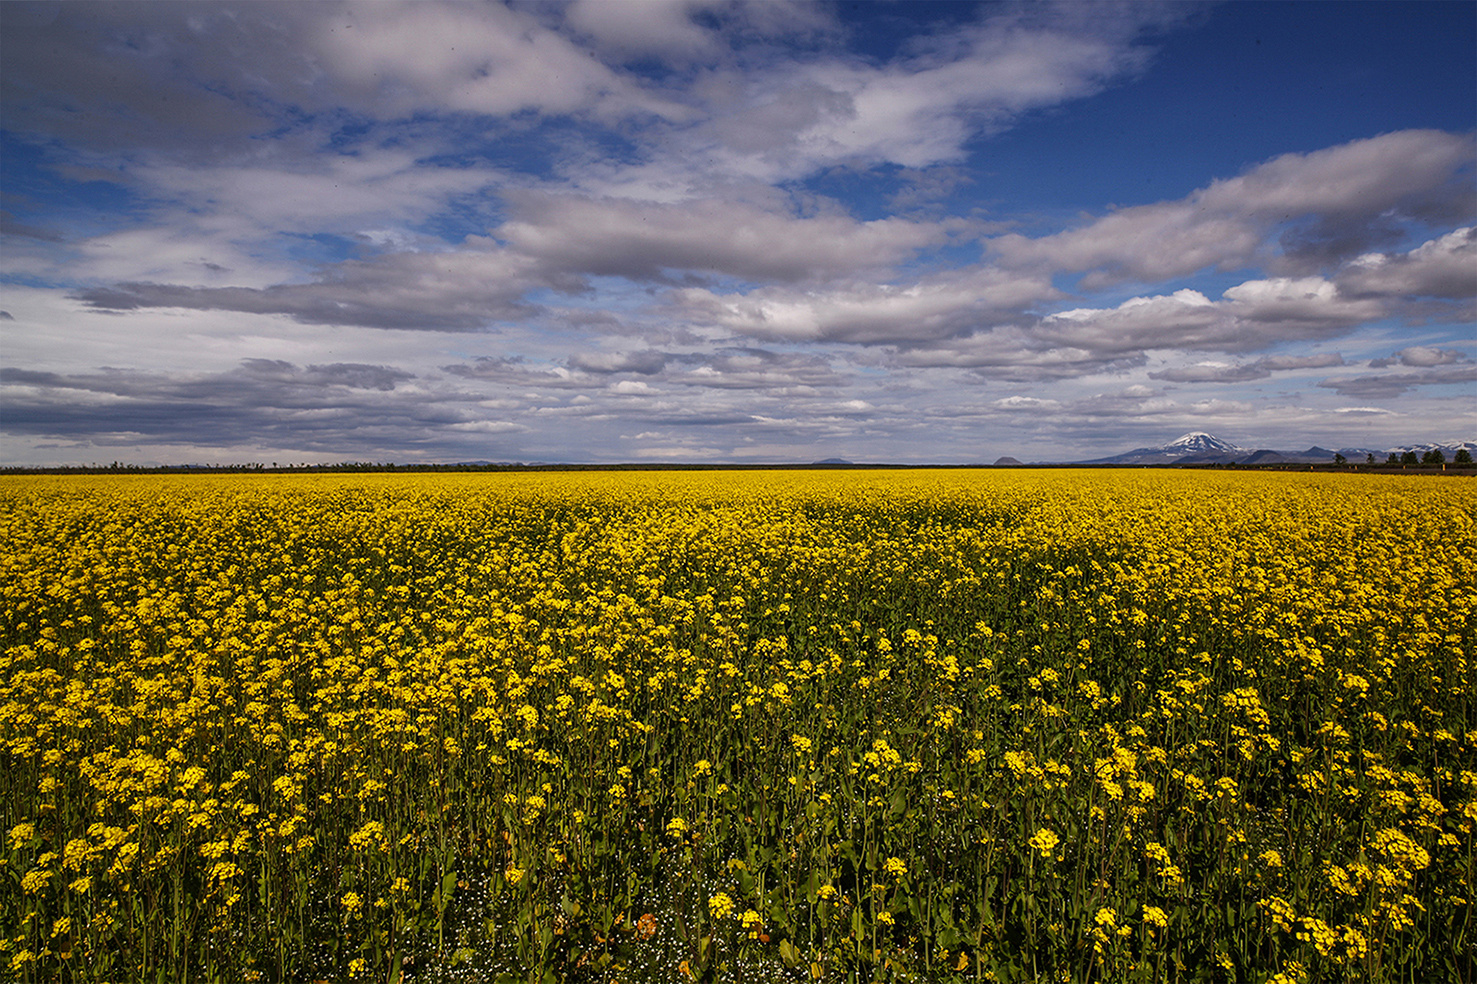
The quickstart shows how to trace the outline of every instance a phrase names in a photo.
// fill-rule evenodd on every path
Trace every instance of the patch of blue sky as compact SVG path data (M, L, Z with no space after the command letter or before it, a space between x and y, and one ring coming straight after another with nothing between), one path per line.
M67 174L89 174L65 159L61 148L44 146L8 132L0 132L0 140L5 146L3 207L18 221L66 239L83 238L134 226L145 219L152 203L122 182L95 177L78 178Z
M437 167L493 168L542 180L556 180L565 166L596 159L607 165L630 165L642 162L640 148L628 137L613 130L593 127L565 116L539 117L526 111L492 123L487 117L470 114L452 114L412 122L428 124L428 133L434 133L443 148L421 159L424 164Z
M1030 115L1004 133L980 136L967 145L980 176L976 192L985 199L1025 202L1047 222L1052 209L1101 211L1108 203L1127 206L1181 198L1215 179L1229 178L1284 153L1307 153L1352 140L1419 126L1464 133L1477 125L1477 4L1360 3L1356 8L1330 3L1294 4L1230 3L1211 9L1203 26L1162 40L1143 78L1114 85L1096 96Z
M528 303L542 306L588 310L594 312L607 312L636 311L650 306L652 299L652 286L631 281L623 277L611 276L592 276L584 278L590 289L574 293L568 293L549 288L537 287L526 292L523 299Z
M460 244L470 236L489 236L500 222L508 217L499 200L479 195L454 196L448 200L452 207L428 215L414 227L416 231L439 240L447 244Z
M880 65L900 56L906 57L918 44L920 38L947 36L951 31L977 22L1005 4L989 3L976 6L951 0L912 0L898 4L880 4L864 0L851 0L838 6L851 51Z
M806 194L820 196L838 202L854 217L862 221L871 221L889 218L899 213L893 200L909 186L903 175L906 170L894 164L884 164L864 169L840 165L828 168L790 184L793 193L799 192L802 202ZM928 204L942 204L936 200Z
M278 252L274 255L284 256L306 267L319 267L354 259L359 259L374 251L370 244L359 238L327 233L281 233L277 241Z

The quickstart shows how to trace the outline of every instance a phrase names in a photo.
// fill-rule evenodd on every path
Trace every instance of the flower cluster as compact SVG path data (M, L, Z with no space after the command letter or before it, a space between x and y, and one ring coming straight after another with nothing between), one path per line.
M1473 494L1457 481L1369 475L959 471L0 478L0 976L21 982L130 980L551 979L583 980L956 979L1186 980L1255 970L1285 980L1472 979L1477 732L1472 726L1477 568Z

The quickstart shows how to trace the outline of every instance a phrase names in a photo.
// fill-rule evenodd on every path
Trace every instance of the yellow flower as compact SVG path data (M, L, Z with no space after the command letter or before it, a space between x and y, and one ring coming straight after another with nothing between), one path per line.
M31 840L35 835L35 828L33 823L21 823L10 829L9 836L9 842L12 850L18 850Z
M1055 849L1060 842L1058 835L1053 831L1047 828L1040 828L1028 841L1029 846L1038 851L1043 858L1051 858Z
M719 892L709 898L708 905L710 916L715 920L722 920L732 914L734 907L732 899L725 893Z

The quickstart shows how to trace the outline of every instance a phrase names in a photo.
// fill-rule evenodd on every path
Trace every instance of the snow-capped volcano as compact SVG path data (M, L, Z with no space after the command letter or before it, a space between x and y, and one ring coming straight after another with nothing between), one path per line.
M1218 462L1231 461L1251 454L1253 450L1240 447L1203 432L1190 432L1165 445L1139 448L1117 455L1084 463L1097 464L1163 464L1185 462Z
M1210 453L1219 454L1244 454L1249 450L1229 443L1204 432L1190 432L1181 436L1174 441L1153 450L1184 455L1194 455Z
M1332 464L1340 454L1349 463L1364 463L1370 455L1381 465L1390 453L1400 454L1412 450L1419 455L1431 450L1441 450L1447 461L1452 461L1459 449L1477 453L1477 441L1417 445L1381 450L1362 447L1347 447L1331 450L1316 445L1300 451L1257 449L1238 446L1204 432L1189 432L1166 444L1150 447L1142 447L1112 456L1089 460L1077 460L1070 463L1093 465L1204 465L1238 463L1249 465Z

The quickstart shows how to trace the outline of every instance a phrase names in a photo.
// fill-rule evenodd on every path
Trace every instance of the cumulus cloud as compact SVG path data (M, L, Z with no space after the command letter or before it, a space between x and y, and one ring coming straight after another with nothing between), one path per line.
M889 267L920 249L946 240L948 226L891 218L862 223L843 214L801 218L766 210L750 204L709 199L674 206L623 200L525 193L514 196L516 217L500 226L495 234L523 253L559 270L651 280L663 278L667 271L715 273L751 280L790 281Z
M1266 378L1275 372L1343 366L1347 363L1338 352L1308 356L1280 356L1268 357L1248 363L1230 364L1219 362L1202 362L1191 365L1149 373L1150 378L1179 382L1243 382Z
M1403 254L1368 253L1359 256L1348 263L1336 278L1341 291L1355 296L1430 297L1453 300L1477 298L1477 228L1468 226L1427 242Z
M1262 255L1272 267L1303 274L1363 252L1396 221L1433 222L1471 217L1477 205L1468 175L1475 148L1472 137L1428 130L1409 130L1358 141L1307 154L1286 154L1234 178L1219 180L1181 200L1122 209L1079 228L1034 239L1014 233L991 240L990 249L1005 265L1090 273L1083 286L1101 286L1120 280L1162 281L1208 269L1235 270ZM1289 222L1297 224L1291 238L1284 236L1280 255L1267 251L1268 235Z
M563 23L578 39L588 39L604 57L623 62L657 59L681 65L701 59L715 62L723 58L735 34L743 37L804 36L820 31L835 30L825 7L788 0L749 0L735 3L728 0L626 0L620 4L601 0L575 0L563 9Z
M307 397L311 403L326 389L392 391L399 384L416 378L414 373L388 366L350 363L298 366L284 360L244 359L236 371L222 374L184 374L166 375L110 368L96 373L64 374L7 367L0 370L0 385L78 390L118 397L163 396L175 399L204 399L241 400L269 392L280 397L287 393L295 404Z
M717 7L717 3L699 0L632 0L619 4L604 3L597 0L576 0L564 11L565 23L580 34L592 38L601 50L612 53L618 57L635 59L658 56L683 60L717 54L718 40L713 33L694 22L692 14Z
M234 98L257 71L280 68L282 78L302 78L308 65L287 52L295 49L294 39L252 16L240 21L197 7L190 18L176 5L121 6L109 4L71 3L67 4L7 4L5 30L0 33L0 89L6 105L7 126L16 132L68 139L95 151L154 146L199 159L238 152L245 140L274 127L270 109L254 100ZM252 51L254 65L241 64L227 52ZM287 68L295 60L298 71Z
M486 412L455 397L404 390L415 374L391 366L346 363L300 366L280 360L250 359L225 373L163 373L111 368L87 373L60 373L8 367L0 370L0 385L5 391L5 427L10 433L74 440L101 447L162 443L224 448L277 447L339 456L405 446L407 435L434 448L448 447L437 435L449 427L487 419Z
M1106 353L1175 348L1208 351L1235 352L1257 351L1283 341L1323 339L1342 333L1352 326L1382 316L1383 308L1375 301L1343 299L1334 284L1321 278L1250 280L1227 289L1220 301L1213 302L1197 291L1184 289L1168 295L1133 298L1112 309L1073 309L1044 317L1034 334L1055 344L1072 345Z
M963 160L970 138L1006 129L1027 113L1089 96L1143 68L1153 51L1138 40L1144 31L1180 17L1172 5L1106 6L1089 25L1066 4L1015 9L914 41L893 57L882 62L837 54L825 45L799 59L753 44L742 45L732 57L715 57L705 69L670 80L692 112L691 123L653 126L646 134L655 152L637 165L579 167L573 174L583 187L601 193L668 202L701 196L701 189L716 184L797 180L837 164L918 168ZM722 21L727 37L749 39L782 32L792 39L840 33L815 16L820 7L770 3L724 5L706 18ZM661 21L653 46L670 45L680 64L683 46L712 48L716 33L702 33L683 21L690 4L639 9ZM576 20L597 14L602 22L615 21L619 6L597 2L572 8Z
M672 382L684 386L726 390L766 391L775 394L792 394L797 391L842 386L850 380L834 370L822 355L799 352L778 352L748 347L725 349L713 354L695 354L679 358L684 368L670 376Z
M533 366L519 358L487 357L442 367L445 372L464 379L496 383L525 389L586 390L606 389L616 394L643 395L672 391L672 387L740 391L761 391L775 395L842 386L848 379L834 370L825 357L813 353L781 352L751 347L726 347L711 351L664 351L649 349L624 352L590 351L572 354L565 365Z
M963 337L900 347L891 360L898 366L922 369L950 368L967 369L978 377L1013 382L1032 383L1073 378L1107 372L1120 372L1143 365L1148 358L1141 353L1100 353L1084 348L1044 344L1027 331L1017 327L1009 326L976 333Z
M1455 349L1445 349L1433 346L1413 346L1399 350L1390 357L1373 359L1368 364L1373 368L1382 368L1395 365L1424 368L1471 361L1471 357L1465 352Z
M460 111L502 116L530 110L554 114L588 112L619 117L635 111L681 118L688 114L680 104L645 91L630 77L617 73L564 36L543 26L533 15L495 3L379 2L346 6L321 13L308 24L308 42L342 92L353 101L403 116L419 111Z
M587 389L606 386L606 381L563 366L540 368L530 365L522 356L481 356L468 362L451 364L440 367L448 374L466 379L501 384L529 390Z
M1333 377L1321 381L1316 385L1333 390L1340 395L1371 399L1393 398L1418 387L1450 385L1469 386L1477 381L1477 365L1469 361L1419 368L1412 371Z
M675 312L690 319L715 325L742 335L776 340L846 342L864 344L913 343L961 335L983 325L997 324L1015 318L1026 305L1058 295L1047 281L997 270L977 269L935 277L905 285L865 283L808 290L778 287L761 288L745 294L720 294L702 287L673 291L672 302Z
M569 363L571 368L598 374L609 374L630 372L645 375L657 374L664 369L671 357L669 353L648 349L634 352L583 352L571 356Z
M323 3L8 4L0 49L7 135L24 151L0 221L11 288L0 322L21 325L23 362L3 369L6 429L40 438L246 448L248 440L343 455L384 445L477 458L542 447L545 457L685 453L788 457L797 442L868 439L869 458L919 455L918 435L940 427L966 446L979 422L1122 434L1135 422L1270 420L1266 399L1181 402L1148 382L1235 383L1346 366L1306 344L1364 331L1359 348L1422 321L1420 341L1320 385L1377 400L1471 380L1459 328L1477 300L1473 135L1413 129L1263 161L1174 200L1108 211L1053 234L1035 203L992 198L988 136L1136 77L1187 7L1175 4L984 4L945 15L880 4L855 37L846 5L750 0ZM887 20L906 26L895 40L874 33Z
M304 159L296 157L219 164L209 167L188 167L165 161L146 162L131 170L131 177L151 194L172 202L184 213L211 213L248 222L256 229L229 228L236 237L248 232L297 233L378 236L383 241L406 235L402 230L441 210L449 199L488 188L504 177L484 169L424 166L416 149L394 147ZM375 227L387 225L396 227L386 232Z
M886 340L898 345L897 363L917 367L949 366L972 369L982 375L1017 381L1039 380L1120 371L1146 364L1150 351L1182 350L1235 353L1252 352L1290 341L1327 339L1381 316L1385 310L1377 300L1343 298L1334 284L1321 278L1278 278L1243 282L1224 291L1221 299L1213 301L1198 291L1184 288L1171 294L1130 298L1113 308L1075 308L1036 318L1017 317L1013 322L952 337L944 334L906 336L899 332ZM1182 381L1243 381L1264 377L1272 372L1344 364L1337 354L1304 357L1278 356L1236 366L1218 364L1151 372L1150 377Z
M1056 400L1022 396L1010 396L993 401L993 406L1001 410L1035 412L1055 410L1061 407L1061 402Z
M284 284L263 288L225 287L199 288L157 283L126 283L78 291L76 296L93 309L120 311L150 308L221 310L283 315L299 323L413 330L476 331L499 321L532 315L534 308L522 299L529 288L550 283L532 260L497 249L466 249L455 252L390 254L363 261L346 261L329 267L317 281L305 284ZM579 282L566 280L559 286L577 290Z

